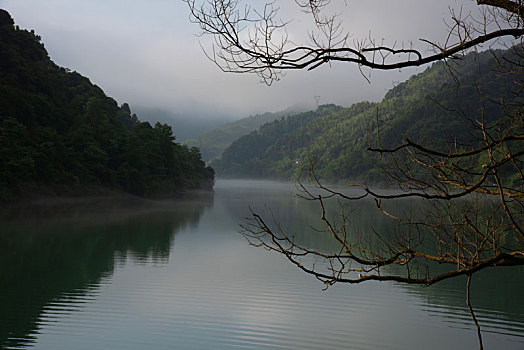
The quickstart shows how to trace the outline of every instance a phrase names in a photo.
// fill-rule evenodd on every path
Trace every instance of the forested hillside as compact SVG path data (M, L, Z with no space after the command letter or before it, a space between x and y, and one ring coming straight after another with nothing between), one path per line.
M263 125L260 129L240 138L223 152L222 158L212 163L219 176L234 177L271 177L288 178L299 169L313 162L317 173L323 178L331 181L348 180L365 180L369 182L382 182L385 178L380 168L388 168L392 166L390 158L365 150L369 147L393 147L403 142L405 137L434 149L446 150L452 145L472 144L472 123L483 118L489 123L501 119L509 105L501 107L500 100L513 98L514 75L505 75L495 69L498 61L515 62L522 60L508 52L497 52L470 53L463 60L438 63L391 89L380 103L363 102L347 108L337 108L333 106L322 106L317 111L304 113Z
M202 157L206 162L214 159L220 157L223 151L237 139L257 129L265 123L288 116L299 113L293 109L288 109L283 111L274 113L268 112L252 116L231 122L225 125L215 129L197 138L184 141L183 143L189 147L198 147L201 151Z
M170 126L158 123L153 126L146 122L141 122L132 114L127 103L120 107L98 87L79 74L57 66L50 59L38 35L33 32L19 29L6 11L0 9L0 199L16 198L34 191L42 193L85 193L108 189L127 192L138 195L165 195L188 189L212 186L214 173L211 168L206 168L197 149L189 149L176 143Z

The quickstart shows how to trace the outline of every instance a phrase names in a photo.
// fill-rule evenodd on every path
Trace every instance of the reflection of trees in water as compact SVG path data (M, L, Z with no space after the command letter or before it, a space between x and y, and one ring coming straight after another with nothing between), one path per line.
M294 237L295 242L306 247L327 252L340 249L340 245L335 241L332 235L327 232L321 220L318 203L301 199L296 196L298 190L291 184L274 189L269 186L273 183L268 182L268 187L247 189L241 192L237 191L221 194L220 198L230 215L238 218L239 223L250 216L249 208L256 212L267 214L266 216L274 218L271 223L274 228L279 227L283 231ZM349 203L343 207L345 212L350 214L351 220L348 227L350 231L370 242L374 240L373 228L377 230L385 231L392 227L393 220L383 215L377 215L376 204L371 200L363 200L356 202ZM327 210L335 221L340 212L340 203L336 200L326 200ZM401 201L400 205L396 202L397 210L407 211L411 209L411 203L407 201Z
M340 247L331 234L325 231L319 214L318 203L296 199L291 192L282 191L268 200L269 196L257 198L263 191L253 190L241 198L229 198L226 202L231 213L240 211L245 212L249 204L255 212L261 213L269 207L276 221L271 223L275 230L278 226L287 234L292 235L296 243L306 248L327 253L336 252ZM472 284L472 302L487 330L492 331L494 327L505 322L512 325L503 327L518 329L521 334L524 327L524 304L516 302L518 291L524 290L524 280L521 276L523 267L506 267L495 272L489 269L478 274ZM429 288L425 286L398 284L398 286L421 299L421 304L427 303L430 313L440 309L442 317L462 317L469 321L470 317L465 304L465 279L459 278L442 282ZM373 230L381 233L383 238L396 239L400 229L395 226L396 221L378 213L374 200L362 200L353 202L345 208L350 218L348 229L351 237L358 237L372 248L377 238ZM382 203L383 207L395 214L411 215L415 218L426 213L421 201L407 199L388 203L387 201ZM339 213L341 203L336 200L327 200L326 205L326 213ZM432 263L432 272L446 271L446 266ZM384 272L403 273L403 271L393 266L385 268ZM483 320L484 310L495 316L493 320ZM425 273L425 268L419 271L413 270L412 273ZM431 244L431 240L423 240L424 244ZM321 261L316 261L316 267L320 266ZM434 247L423 247L429 251ZM248 216L244 215L239 220Z
M485 269L477 274L471 285L471 297L476 316L483 332L503 334L515 336L520 338L512 338L516 341L522 341L522 334L524 334L524 304L520 302L521 292L524 288L523 270L521 266L516 267L506 267L502 269ZM452 279L446 280L429 287L425 286L396 283L397 287L401 288L418 299L417 303L431 316L447 319L450 327L474 327L469 311L465 303L465 291L466 275Z
M212 204L212 197L178 202L114 201L93 200L83 202L57 203L20 208L11 208L0 213L0 278L2 285L0 292L0 347L18 347L32 342L31 338L37 329L43 309L51 302L72 295L79 299L96 292L101 279L111 275L117 262L127 258L140 263L152 262L157 263L167 262L175 233L187 225L196 225L205 208Z
M294 234L297 240L309 246L330 248L332 243L330 238L316 232L316 228L320 228L318 206L314 203L303 201L295 195L298 191L293 183L283 183L268 181L253 182L259 186L248 187L244 188L240 191L236 189L220 191L219 197L223 207L227 209L228 215L237 219L239 224L251 215L249 209L261 212L268 213L274 217L282 229Z

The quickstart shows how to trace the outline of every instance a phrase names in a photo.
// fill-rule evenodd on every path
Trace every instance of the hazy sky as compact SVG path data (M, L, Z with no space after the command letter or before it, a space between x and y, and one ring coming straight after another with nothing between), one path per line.
M277 111L296 104L315 104L314 95L321 95L321 103L335 103L346 106L362 100L379 100L395 81L403 80L418 70L408 69L401 72L373 72L370 85L353 65L338 63L309 72L291 72L281 81L269 87L260 83L258 76L223 73L204 56L199 45L199 38L195 36L200 28L189 22L187 5L179 0L0 0L0 7L9 11L19 26L26 29L33 29L40 35L52 59L59 65L79 72L87 77L120 103L127 102L131 105L158 107L182 114L215 117L227 114L237 117L268 111ZM345 30L353 34L356 39L371 36L390 43L416 41L421 37L441 40L445 34L444 18L449 18L449 8L474 8L475 0L439 0L371 0L361 1L347 0L348 5L344 12ZM307 23L288 9L295 1L283 0L283 15L294 20L290 28L290 35L297 38L303 36ZM259 6L263 0L250 1Z

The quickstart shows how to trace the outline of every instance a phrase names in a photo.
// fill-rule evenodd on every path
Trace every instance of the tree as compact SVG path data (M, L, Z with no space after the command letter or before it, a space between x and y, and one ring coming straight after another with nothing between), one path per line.
M251 243L284 254L289 261L329 286L337 282L356 283L373 280L430 285L449 278L466 275L467 304L478 330L479 346L483 348L480 330L470 302L469 289L472 275L485 268L524 265L524 125L522 100L524 55L521 39L524 34L524 5L522 1L494 0L478 0L479 15L475 15L452 11L445 43L422 39L431 53L412 45L403 47L389 46L372 39L350 42L338 16L324 13L335 0L294 0L299 10L311 15L315 29L310 32L308 45L297 44L288 39L285 30L288 23L279 20L278 1L267 2L260 12L237 0L209 0L199 4L196 0L185 0L191 10L191 19L200 26L202 33L214 37L214 47L205 53L223 72L256 73L268 85L282 78L285 70L311 70L331 62L339 61L374 70L387 70L424 65L432 62L456 60L485 43L512 46L508 54L501 56L494 52L499 63L496 68L499 74L514 75L514 98L495 101L484 92L468 86L469 95L476 95L484 107L479 115L471 115L465 110L456 110L457 119L469 127L469 135L452 136L438 141L440 148L431 148L406 137L401 144L390 147L381 137L379 111L373 129L374 143L367 149L389 159L390 167L385 170L399 190L395 192L381 193L364 184L349 185L362 191L358 194L325 186L315 172L314 164L306 168L298 182L302 198L318 202L325 230L318 234L329 234L338 244L336 251L324 252L296 242L291 233L283 232L277 222L254 212L250 221L243 226L245 235ZM398 222L393 232L375 232L374 237L367 237L350 229L351 216L345 209L346 203L368 197L375 199L377 210ZM396 213L387 203L406 198L419 198L425 203L416 215ZM494 120L489 117L487 105L494 103L503 111L504 117ZM329 212L327 202L331 197L341 200L340 210L334 215ZM453 75L453 65L449 64L449 71ZM460 89L460 76L456 84Z
M522 22L524 17L524 6L521 1L499 0L476 0L481 12L476 17L459 12L451 11L448 36L443 44L426 39L419 39L428 44L431 49L430 54L425 55L422 50L411 47L386 46L372 38L368 38L351 42L349 34L345 33L338 15L326 15L324 11L333 3L346 3L339 0L294 0L300 10L311 15L315 27L309 34L309 44L296 44L288 38L286 27L289 23L279 19L278 1L269 1L259 10L247 5L241 0L209 0L200 2L196 0L184 0L188 5L191 12L191 20L200 26L203 35L212 35L214 42L213 49L205 54L224 71L239 73L256 73L268 84L280 79L285 70L311 70L334 61L352 63L373 69L388 70L424 65L432 62L459 57L468 49L472 49L483 43L502 38L520 38L524 33Z

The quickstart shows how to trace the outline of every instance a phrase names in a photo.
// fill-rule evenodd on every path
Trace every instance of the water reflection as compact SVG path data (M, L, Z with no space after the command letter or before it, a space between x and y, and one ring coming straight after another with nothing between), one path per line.
M295 196L298 192L296 187L287 183L269 183L261 181L252 187L246 187L241 195L232 191L219 196L227 198L226 205L231 216L243 212L243 218L249 217L249 213L246 209L246 202L250 203L251 208L266 219L266 223L275 228L278 224L286 234L291 234L297 244L310 249L323 252L337 252L341 248L329 232L325 232L325 228L320 219L321 212L317 202L303 201ZM490 268L475 274L472 284L472 302L483 331L520 337L524 337L524 304L520 296L524 286L524 267ZM416 298L420 307L431 315L447 319L451 327L474 328L465 300L466 277L461 277L444 281L429 287L419 285L395 284L397 288L403 289ZM347 231L373 246L375 237L374 231L394 234L396 221L379 213L373 200L362 200L344 204L351 221ZM413 216L422 212L421 200L406 200L384 201L383 207L397 215L401 213L409 213ZM337 222L336 216L340 214L341 203L335 200L325 201L327 213L331 215L330 220ZM434 273L446 272L446 266L435 263L430 267ZM271 197L266 196L268 186L279 188ZM236 185L232 182L223 184L223 191ZM399 273L399 271L391 271L394 267L389 268L390 272ZM316 267L320 266L321 262L316 261ZM379 283L376 288L382 288Z
M472 282L472 289L471 296L473 306L483 332L505 334L524 338L524 304L521 300L521 292L524 288L524 269L520 267L507 267L496 269L487 269L474 275ZM406 285L398 285L409 293L420 298L420 303L430 315L447 319L451 326L458 327L466 327L472 323L471 318L465 306L465 293L466 277L461 277L444 281L430 287Z
M308 246L331 250L332 243L310 227L320 228L318 208L294 197L295 189L292 184L245 181L218 182L214 198L199 198L167 203L93 202L49 205L1 213L0 218L0 348L73 349L227 349L236 348L271 349L459 349L476 347L475 333L465 305L463 280L454 280L429 288L372 282L354 286L336 285L324 292L320 283L287 262L282 256L249 246L239 231L239 225L249 213L249 206L260 212L270 208L280 221ZM485 339L487 349L521 349L524 342L524 311L519 292L522 288L522 271L509 269L495 276L481 275L473 280L473 305L480 313L481 325L490 332ZM360 202L353 209L357 215L353 226L361 230L388 224L368 210L373 203Z
M212 206L212 196L204 194L183 202L171 201L158 202L133 199L105 199L52 201L7 208L0 212L0 282L0 348L21 348L33 342L38 329L43 310L57 301L66 308L75 307L96 296L101 281L111 275L118 266L126 262L163 264L167 263L176 232L183 227L197 224L205 208ZM80 301L74 305L71 300Z

